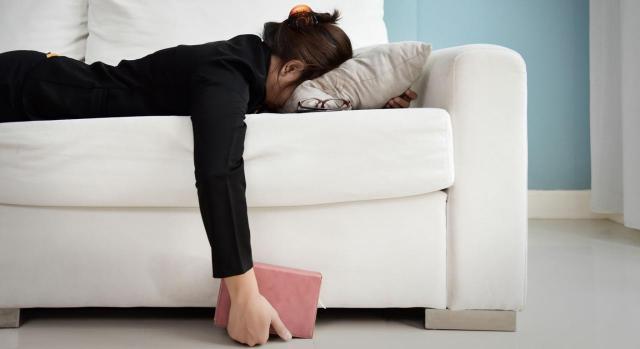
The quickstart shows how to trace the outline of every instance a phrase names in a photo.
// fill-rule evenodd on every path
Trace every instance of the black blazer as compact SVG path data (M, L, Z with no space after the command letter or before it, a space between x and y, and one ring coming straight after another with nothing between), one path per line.
M29 120L157 115L189 115L193 124L195 177L201 215L212 250L213 277L224 277L242 274L253 266L245 193L246 189L243 161L244 142L246 130L245 114L261 111L264 102L266 81L271 55L270 49L257 35L239 35L229 40L193 45L180 45L160 50L138 59L120 61L116 67L100 62L89 64L63 56L50 57L36 64L25 77L22 96L24 111Z
M180 45L160 50L138 59L121 61L117 66L96 62L89 64L64 56L53 56L36 65L25 78L23 91L24 111L31 120L47 119L155 115L191 115L195 112L212 112L238 97L247 104L246 112L255 112L264 100L266 76L270 61L270 49L259 36L247 34L236 36L229 40L211 42L195 45Z

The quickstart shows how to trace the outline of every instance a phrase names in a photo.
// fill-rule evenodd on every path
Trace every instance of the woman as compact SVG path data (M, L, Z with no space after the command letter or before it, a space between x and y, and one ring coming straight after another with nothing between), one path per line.
M224 278L230 292L231 306L227 332L233 339L251 346L268 341L270 324L284 340L289 340L291 335L270 303L259 293L253 267L245 192L246 186L242 156L246 129L245 114L278 110L302 81L320 76L353 56L349 37L336 24L340 12L316 13L304 4L293 8L284 22L267 22L261 38L255 35L240 35L227 40L195 45L180 45L160 50L139 59L121 61L116 67L98 62L89 65L67 57L31 50L16 50L0 54L0 122L153 115L190 115L193 127L195 175L200 211L212 252L213 278ZM406 107L415 94L409 90L404 96L391 99L384 107Z

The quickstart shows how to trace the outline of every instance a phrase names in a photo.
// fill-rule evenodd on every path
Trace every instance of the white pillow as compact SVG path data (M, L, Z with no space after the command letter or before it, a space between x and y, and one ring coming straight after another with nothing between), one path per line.
M301 2L299 0L136 0L89 0L89 37L87 45L87 63L98 61L115 65L122 59L135 59L158 50L180 44L196 44L227 39L240 34L261 34L265 21L281 21L287 18L291 8ZM342 18L338 23L351 39L354 48L389 42L384 19L384 0L320 0L309 3L313 10L319 12L329 12L336 8L342 12Z
M370 109L381 108L391 98L400 95L414 83L423 73L428 58L431 52L431 44L415 41L405 41L385 44L373 45L354 50L353 58L346 61L337 68L330 71L315 79L305 81L298 86L280 112L296 112L299 101L310 98L324 99L328 96L344 99L350 101L353 109Z
M86 41L88 35L87 20L87 0L1 0L0 5L0 52L15 50L34 50L44 52L50 51L82 61L85 57Z

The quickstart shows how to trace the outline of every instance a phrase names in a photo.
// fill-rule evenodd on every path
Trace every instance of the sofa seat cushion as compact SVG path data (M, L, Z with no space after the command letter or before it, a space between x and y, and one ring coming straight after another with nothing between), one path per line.
M295 206L410 196L441 190L452 185L454 179L452 132L449 114L444 109L427 108L381 109L293 114L248 114L244 154L248 207ZM129 116L123 117L16 122L0 124L0 203L42 206L147 207L198 207L193 160L193 140L191 120L189 116Z

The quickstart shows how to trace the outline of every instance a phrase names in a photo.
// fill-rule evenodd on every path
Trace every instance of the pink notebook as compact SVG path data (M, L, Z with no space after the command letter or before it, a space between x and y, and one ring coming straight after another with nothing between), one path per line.
M259 291L271 304L278 312L281 319L294 337L311 339L314 331L322 276L320 272L299 269L264 263L254 262L254 272L256 276ZM226 328L229 314L230 300L228 290L223 278L221 279L216 308L214 315L214 325ZM275 329L271 325L269 333L276 334Z

